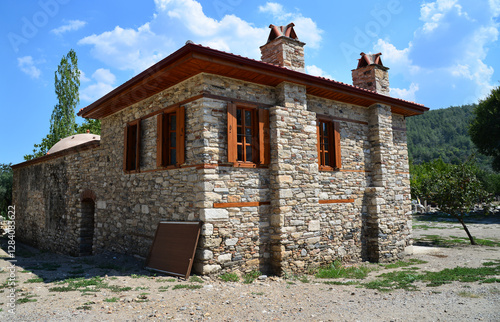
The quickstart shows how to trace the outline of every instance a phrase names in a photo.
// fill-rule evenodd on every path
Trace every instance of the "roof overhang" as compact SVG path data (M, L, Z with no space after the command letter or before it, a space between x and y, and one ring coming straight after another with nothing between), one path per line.
M172 54L139 74L80 111L78 115L86 118L99 119L108 116L200 73L209 73L269 86L276 86L283 82L290 82L305 86L308 94L346 103L367 107L377 103L391 106L391 112L407 116L421 114L430 109L422 105L383 95L357 87L325 78L314 76L255 60L189 43Z

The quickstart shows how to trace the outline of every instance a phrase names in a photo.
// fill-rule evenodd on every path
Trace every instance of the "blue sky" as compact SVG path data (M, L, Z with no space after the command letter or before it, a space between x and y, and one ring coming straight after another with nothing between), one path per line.
M2 73L0 84L2 99L0 105L2 121L1 128L0 163L19 163L48 132L52 109L57 102L54 90L54 73L62 57L72 48L76 51L81 72L80 108L84 107L182 46L188 39L203 45L260 60L259 46L266 42L269 31L268 24L285 25L293 21L299 40L306 42L305 50L306 72L351 84L351 69L355 68L360 51L370 53L382 52L383 63L390 68L391 95L423 104L433 109L476 102L500 84L500 51L498 38L500 26L500 0L443 0L405 1L401 0L313 1L174 0L146 0L140 1L118 0L46 0L34 1L2 0L0 4L1 51Z

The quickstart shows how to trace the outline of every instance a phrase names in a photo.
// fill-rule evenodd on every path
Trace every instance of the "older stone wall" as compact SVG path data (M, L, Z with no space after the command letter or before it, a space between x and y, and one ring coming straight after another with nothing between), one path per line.
M81 190L85 182L90 185L98 181L98 174L96 174L100 160L100 148L90 150L78 151L29 166L14 169L14 177L13 202L19 215L16 219L16 236L22 241L36 246L42 249L78 255L80 246L79 242L81 223Z

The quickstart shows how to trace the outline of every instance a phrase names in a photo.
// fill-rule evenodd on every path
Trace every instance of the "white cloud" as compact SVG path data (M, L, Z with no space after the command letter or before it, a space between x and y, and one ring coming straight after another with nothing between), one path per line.
M437 28L444 19L447 14L452 10L456 10L456 13L460 16L464 15L467 16L467 14L463 13L461 5L457 4L458 0L438 0L435 2L424 3L421 7L421 15L420 19L425 22L422 28L424 32L430 32Z
M39 78L41 74L41 70L36 67L34 62L32 56L23 56L25 57L21 57L17 58L18 62L18 66L21 70L23 72L28 75L32 78L34 79L38 79Z
M156 34L150 30L149 22L136 29L124 29L118 26L111 31L106 31L99 35L94 34L84 38L77 43L80 45L93 45L91 51L94 56L108 65L121 70L132 70L137 73L147 68L169 54L173 46L172 40L165 36Z
M89 82L91 79L85 76L87 75L81 70L79 70L80 72L80 80L81 84L83 82Z
M265 6L259 6L259 11L265 13L269 13L275 16L285 15L283 14L285 14L283 6L280 4L279 3L267 2Z
M260 60L260 46L264 44L269 33L268 25L258 27L234 15L226 15L219 19L208 17L204 12L200 2L193 0L155 0L156 12L150 21L135 29L116 26L113 30L91 35L80 40L78 45L90 45L92 54L108 66L122 70L132 70L137 73L145 69L166 56L190 39L197 43L217 49ZM322 31L312 19L303 16L298 12L293 13L285 13L278 18L289 17L296 25L295 29L300 40L307 43L307 47L316 48L320 47ZM281 5L267 3L266 7L273 7L284 9ZM270 9L266 12L277 15L279 11Z
M333 77L329 74L320 68L314 65L309 65L305 67L307 73L311 75L316 76L324 77L329 79L333 79Z
M114 83L116 82L116 78L114 74L112 74L110 70L106 69L100 68L93 73L92 78L96 82L79 91L81 100L92 102L98 99L108 93L114 89Z
M394 97L410 101L416 101L416 93L419 89L419 85L415 83L411 83L409 88L408 89L390 88L390 93L392 97Z
M57 35L59 35L69 31L75 31L83 27L87 24L87 22L79 20L69 20L66 24L59 27L51 30L51 32Z
M496 16L500 15L500 0L489 0L489 2L490 8L494 16Z
M397 48L388 40L379 39L374 46L374 50L383 52L383 64L390 68L389 75L404 78L407 82L413 84L407 89L392 88L392 96L413 100L418 96L431 97L427 105L460 104L475 102L487 95L495 85L492 80L494 69L486 64L489 48L497 42L499 34L499 26L495 21L495 8L500 9L500 0L493 0L481 2L472 2L453 0L437 0L422 4L420 17L422 24L415 32L413 38L406 48Z
M414 65L412 61L409 56L412 46L411 42L408 47L401 50L399 50L392 44L386 41L379 39L374 46L374 52L382 52L382 61L385 66L391 69L391 74L405 74L409 72L413 74L417 73L420 69L418 66Z
M286 12L283 6L279 3L267 2L265 6L259 6L259 11L263 13L271 14L275 22L285 25L291 22L294 22L295 26L294 28L299 39L307 44L307 47L318 49L321 44L323 30L319 28L315 22L311 18L305 17L299 12L291 13L293 12Z

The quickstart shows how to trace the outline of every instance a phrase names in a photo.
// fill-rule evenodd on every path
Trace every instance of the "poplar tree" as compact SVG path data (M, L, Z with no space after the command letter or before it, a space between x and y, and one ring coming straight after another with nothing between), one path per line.
M63 56L56 72L55 73L55 92L59 101L55 106L51 116L50 131L51 141L52 145L56 143L61 139L74 134L76 129L75 110L79 103L80 72L78 68L78 60L75 52L72 48L66 56Z
M58 101L53 110L50 122L50 133L44 138L40 144L35 144L33 154L24 156L24 160L28 160L45 155L49 149L61 139L76 133L77 127L75 119L75 110L79 103L80 72L78 68L78 60L75 52L72 48L65 57L64 55L55 73L55 91Z

